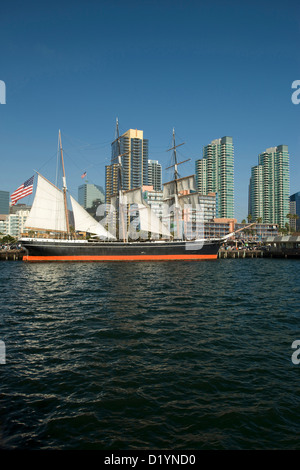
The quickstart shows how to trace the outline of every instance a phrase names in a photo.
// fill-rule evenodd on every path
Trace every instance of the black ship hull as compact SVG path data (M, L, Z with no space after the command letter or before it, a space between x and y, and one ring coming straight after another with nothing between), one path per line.
M175 241L121 242L92 242L73 240L27 239L24 238L19 241L25 249L26 253L23 257L23 261L32 262L65 261L102 261L106 262L115 261L164 261L217 259L219 249L220 245L220 241Z

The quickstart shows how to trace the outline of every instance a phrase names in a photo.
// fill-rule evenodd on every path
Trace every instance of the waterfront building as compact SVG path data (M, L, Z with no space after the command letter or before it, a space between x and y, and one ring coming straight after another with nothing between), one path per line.
M217 196L214 192L206 195L199 195L199 204L202 205L203 209L203 218L204 222L208 222L216 218L217 216L218 211L217 204Z
M290 219L290 225L291 229L296 231L300 231L300 191L290 196L290 214L294 216L298 216L298 218L294 217Z
M5 219L6 220L0 220L0 232L4 235L9 235L16 238L20 237L21 233L22 233L24 228L25 222L29 214L29 210L20 210L15 213L12 214L8 214Z
M160 163L156 160L148 160L148 185L152 185L155 192L156 191L161 191L162 189L162 167Z
M271 236L278 236L278 228L279 228L277 224L270 224L258 223L248 228L249 224L247 223L237 223L237 219L221 218L216 218L210 221L205 221L204 226L204 232L205 238L220 238L238 230L241 230L234 234L232 240L238 241L239 240L257 242L261 242L265 238ZM245 230L242 230L241 229L245 228Z
M214 220L208 221L204 223L204 238L221 238L225 236L234 231L235 224L237 223L237 220L233 218L215 218Z
M203 148L203 158L196 160L195 165L196 180L198 193L204 195L211 193L216 193L218 201L217 214L219 218L234 218L234 150L232 137L226 136L215 140Z
M249 188L249 214L251 214L253 220L261 219L263 223L277 224L281 227L284 227L287 221L286 217L289 212L289 154L287 145L280 145L278 146L269 148L258 156L258 165L252 167Z
M99 203L104 203L105 199L104 191L102 187L97 185L86 182L82 185L78 187L78 201L81 206L85 209L91 208L93 205L94 201L99 201Z
M148 184L148 139L144 139L143 132L142 130L130 129L119 137L114 140L111 145L111 164L106 167L106 179L105 184L106 196L106 200L108 203L112 195L116 193L119 188L118 161L120 155L122 166L122 190L128 190L138 188Z
M9 192L7 191L2 191L1 189L0 194L0 214L5 215L5 214L9 214Z
M256 223L248 228L246 228L250 224L246 223L235 223L235 230L239 230L239 232L235 234L235 239L237 240L241 239L246 240L250 240L260 242L267 237L272 236L277 236L279 227L278 224L274 224ZM245 230L241 230L240 229L245 228Z
M0 237L1 237L6 234L6 223L7 215L1 215L0 213Z
M11 214L15 214L19 211L30 211L31 207L31 205L26 204L22 203L18 203L10 207L9 212Z

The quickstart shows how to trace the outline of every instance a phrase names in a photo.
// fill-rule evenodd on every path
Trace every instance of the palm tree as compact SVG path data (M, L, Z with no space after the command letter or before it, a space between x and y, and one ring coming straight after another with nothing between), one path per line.
M286 228L282 227L279 227L278 230L278 232L282 234L283 235L287 234L287 232Z
M69 230L72 238L73 238L75 237L76 239L75 234L76 234L75 229L73 225L69 225Z
M248 219L248 223L250 223L252 220L252 215L250 214L248 214L247 219Z
M287 233L290 234L290 227L289 223L286 223L285 226Z

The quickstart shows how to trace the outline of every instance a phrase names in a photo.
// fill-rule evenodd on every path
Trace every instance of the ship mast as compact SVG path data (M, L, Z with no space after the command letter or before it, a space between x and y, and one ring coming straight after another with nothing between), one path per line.
M118 146L118 170L119 202L119 210L120 220L122 227L123 241L126 242L125 223L124 214L123 193L123 178L122 165L122 161L121 157L127 153L121 154L121 148L120 144L119 131L118 119L117 117L116 124L116 139Z
M65 172L64 163L62 146L61 137L61 133L59 129L59 136L60 148L62 165L63 175L63 187L64 205L65 209L66 227L67 235L69 235L70 231L69 226L69 222L67 205L67 201L66 192L67 190Z
M174 165L172 165L166 168L167 169L174 167L174 171L175 191L175 209L176 213L177 229L177 238L179 238L179 216L178 212L180 209L178 199L179 194L178 187L178 165L179 165L186 162L190 160L191 159L187 159L183 161L179 162L177 160L177 154L176 149L180 146L184 145L184 143L183 143L176 145L175 138L175 130L173 127L173 145L170 149L166 150L169 151L173 150L173 155Z
M190 160L190 158L180 162L177 161L177 157L176 148L185 144L186 143L183 143L176 145L175 140L175 131L173 127L173 147L172 147L166 151L170 151L173 150L173 153L174 165L172 165L166 168L167 169L174 167L174 177L176 192L177 197L178 195L178 186L177 182L178 178L178 165L179 165L186 162Z

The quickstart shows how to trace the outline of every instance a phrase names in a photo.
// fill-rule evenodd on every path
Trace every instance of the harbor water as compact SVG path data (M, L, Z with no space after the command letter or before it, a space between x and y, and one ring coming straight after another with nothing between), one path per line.
M0 340L5 346L5 356L0 364L0 449L103 449L107 450L154 449L300 449L300 399L299 388L300 366L292 360L293 342L300 339L300 260L254 258L193 262L121 263L53 263L29 264L19 261L0 263L0 287L1 297Z

